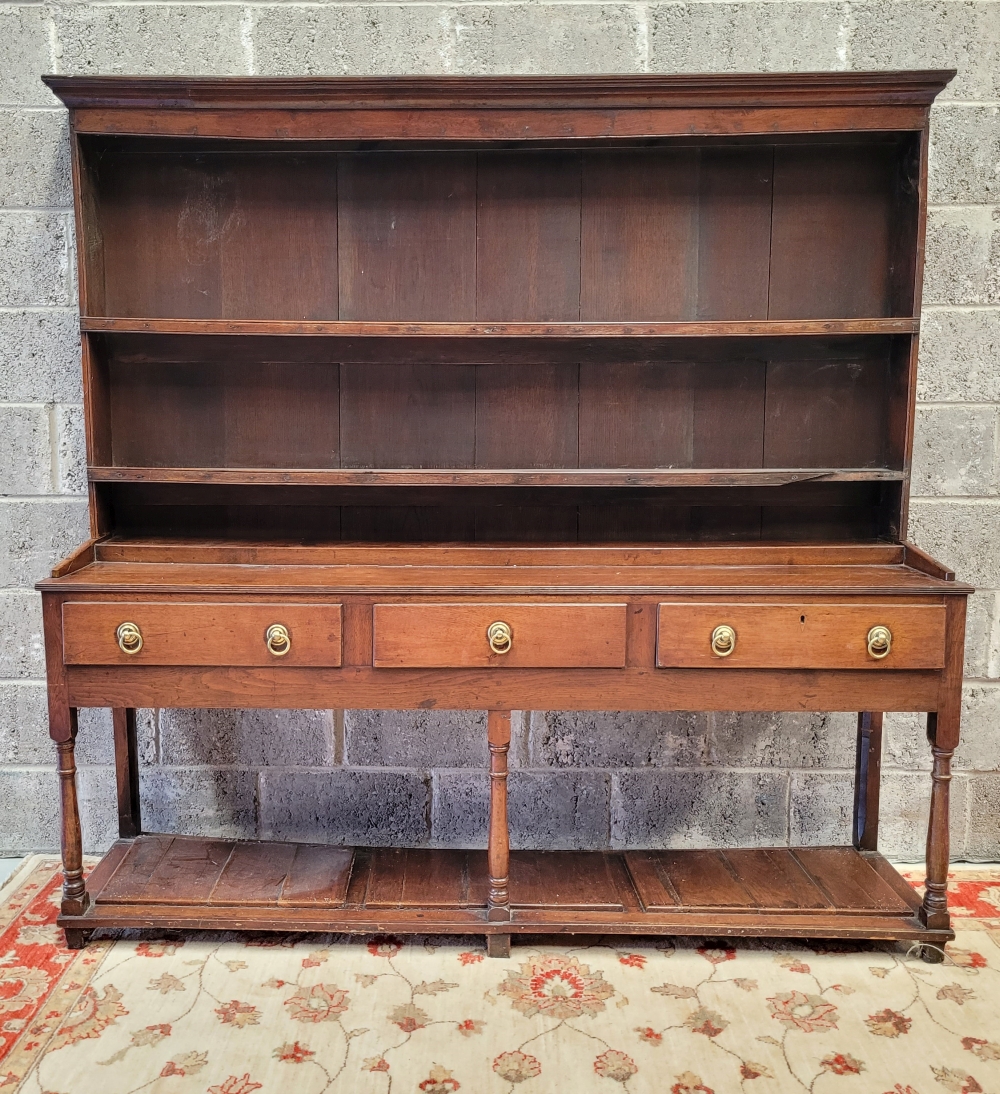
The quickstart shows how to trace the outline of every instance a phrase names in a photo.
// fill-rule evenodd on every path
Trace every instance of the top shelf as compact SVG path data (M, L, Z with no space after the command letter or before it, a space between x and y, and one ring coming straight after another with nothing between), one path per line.
M857 319L607 323L603 322L378 322L261 320L234 319L210 320L155 318L123 318L83 316L80 329L85 332L215 335L252 335L363 338L390 338L585 339L745 338L789 336L882 335L918 333L919 318L875 318Z

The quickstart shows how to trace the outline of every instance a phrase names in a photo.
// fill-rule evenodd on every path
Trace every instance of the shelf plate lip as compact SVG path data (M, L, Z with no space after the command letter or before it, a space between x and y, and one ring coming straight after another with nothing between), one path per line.
M918 333L921 320L914 317L873 317L817 319L793 319L607 322L603 321L545 322L474 321L462 322L419 321L283 320L245 319L201 319L81 316L80 327L82 332L217 335L262 335L282 337L528 339L546 340L695 338L700 337L734 338L909 334Z
M247 468L196 468L113 466L91 466L88 471L89 482L320 486L403 486L643 487L650 488L680 486L725 487L777 487L799 483L860 482L903 482L905 471L886 468L664 469L453 469Z

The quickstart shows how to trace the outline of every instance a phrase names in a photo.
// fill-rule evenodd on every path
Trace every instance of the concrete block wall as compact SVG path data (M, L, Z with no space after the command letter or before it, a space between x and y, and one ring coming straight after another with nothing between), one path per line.
M919 408L916 428L912 536L978 588L969 615L964 740L957 757L952 818L954 856L1000 859L1000 3L994 0L715 0L626 2L261 2L0 2L0 854L58 846L56 785L46 730L39 602L30 586L85 536L84 466L66 115L38 78L41 73L285 74L682 72L957 67L960 72L934 109ZM510 819L518 846L700 845L733 841L823 843L848 839L854 726L848 715L572 714L538 711L514 715ZM341 711L209 712L141 711L142 797L149 828L379 843L483 845L487 806L485 726L480 714ZM905 859L921 856L928 795L928 748L916 718L888 719L883 796L883 850ZM85 840L90 850L107 846L115 829L110 717L104 712L84 714L79 749Z

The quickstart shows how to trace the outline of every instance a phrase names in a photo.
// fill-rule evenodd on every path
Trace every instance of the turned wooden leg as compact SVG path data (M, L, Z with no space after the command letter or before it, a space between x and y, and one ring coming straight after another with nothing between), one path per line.
M853 841L857 850L876 851L878 839L880 780L883 718L882 712L860 712L858 718L854 808Z
M941 747L941 743L957 738L957 728L945 724L946 717L958 718L956 713L947 716L942 712L929 714L927 731L933 754L932 787L926 853L926 887L921 909L921 919L928 928L949 929L950 919L947 908L947 877L949 861L949 795L951 776L950 765L954 748Z
M121 838L133 838L141 834L141 821L139 795L137 742L135 709L131 708L112 708L119 822L119 833Z
M71 709L69 713L70 735L66 740L57 741L58 771L61 795L61 844L64 875L62 909L63 915L81 915L87 908L89 901L83 876L82 851L82 837L77 796L75 754L75 744L78 726L76 709Z
M488 843L488 860L489 882L487 919L491 922L510 922L509 883L509 835L507 809L508 754L510 741L510 711L492 711L488 711L488 738L490 757L490 813ZM490 957L504 957L510 954L510 934L492 934L487 936L487 952Z

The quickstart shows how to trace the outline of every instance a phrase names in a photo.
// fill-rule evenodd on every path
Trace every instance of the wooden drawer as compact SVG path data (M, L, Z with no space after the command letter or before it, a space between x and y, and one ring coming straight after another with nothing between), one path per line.
M341 604L233 603L152 603L126 602L68 602L63 605L63 661L70 665L297 666L334 667L342 664L342 608ZM135 623L142 635L142 648L135 654L126 653L118 646L117 631L123 622ZM286 627L289 638L288 652L278 657L266 647L266 632L274 623Z
M499 602L477 603L381 603L374 606L374 667L499 668L623 667L625 663L626 604L540 604ZM493 622L505 622L511 630L510 652L497 655L490 648L487 632Z
M658 667L886 669L939 669L944 667L945 606L938 604L920 605L906 604L812 603L805 601L795 604L711 602L663 602L658 607L657 662ZM889 628L892 637L890 652L878 660L868 653L868 633L875 625ZM736 632L735 648L729 656L718 656L710 645L714 629L727 624Z

